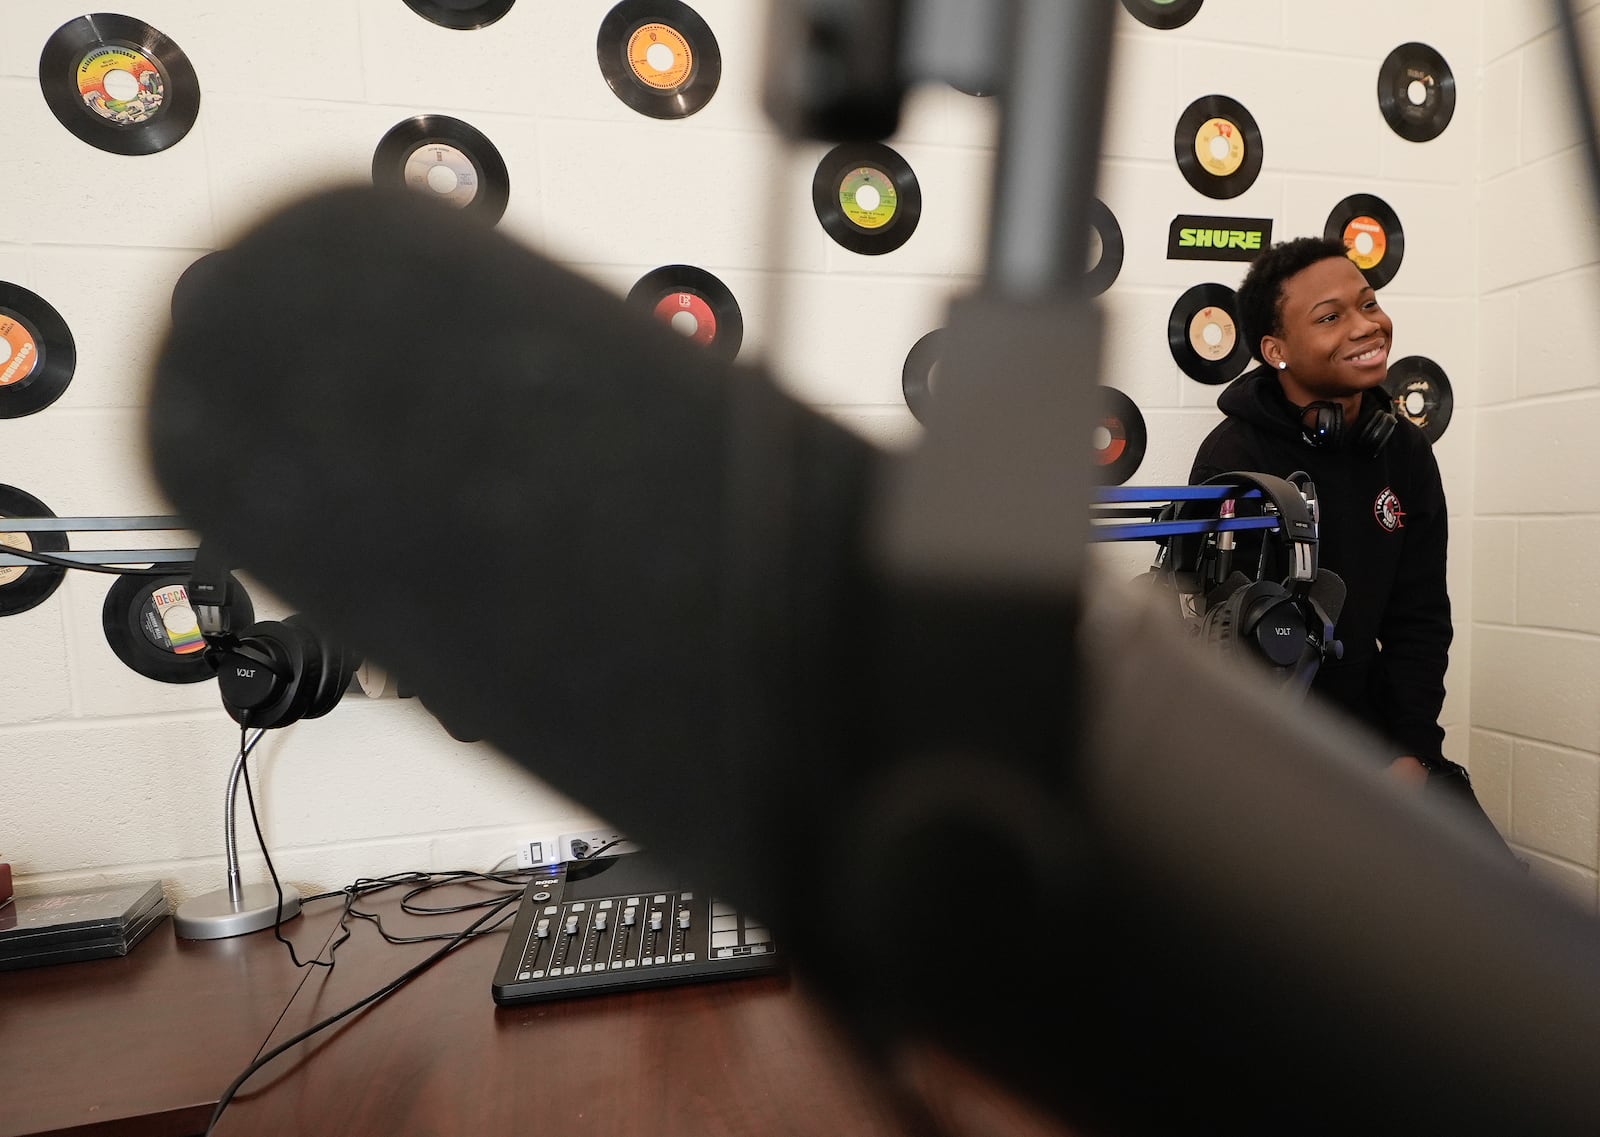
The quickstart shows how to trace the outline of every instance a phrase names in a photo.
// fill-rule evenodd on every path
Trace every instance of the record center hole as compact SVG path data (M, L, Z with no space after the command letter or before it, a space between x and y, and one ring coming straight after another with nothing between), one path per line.
M675 63L675 55L671 48L665 44L658 42L653 44L646 50L645 57L646 62L657 72L665 72L671 70Z
M426 175L426 181L429 188L434 191L441 194L449 194L454 192L459 184L459 178L455 171L445 164L436 164L429 168Z
M1376 243L1373 234L1362 232L1356 236L1354 243L1355 250L1363 257L1368 257L1375 251Z
M1202 338L1207 345L1214 348L1222 343L1224 336L1224 331L1218 323L1208 323L1203 326L1201 333Z
M1417 391L1411 391L1405 397L1405 407L1407 415L1418 416L1424 412L1426 401L1422 393Z
M870 185L863 185L856 190L854 197L855 204L866 213L878 209L881 203L881 196L878 190Z
M1111 446L1112 438L1110 431L1105 426L1101 425L1094 428L1091 437L1093 449L1097 452L1103 452Z
M118 102L126 102L136 97L140 90L137 78L128 70L116 69L106 73L103 84L107 97Z
M681 310L672 315L669 321L669 325L674 331L692 338L699 330L699 320L691 311Z
M1213 160L1222 161L1228 159L1231 152L1231 144L1225 137L1218 135L1210 139L1209 148Z
M1412 80L1409 84L1407 90L1407 98L1413 106L1421 106L1427 101L1428 93L1428 86L1420 80Z

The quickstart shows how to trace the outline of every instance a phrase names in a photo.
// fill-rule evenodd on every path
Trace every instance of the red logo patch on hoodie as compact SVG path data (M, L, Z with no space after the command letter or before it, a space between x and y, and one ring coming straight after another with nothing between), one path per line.
M1374 514L1377 521L1384 530L1392 533L1404 527L1405 513L1398 497L1391 488L1385 487L1375 499Z

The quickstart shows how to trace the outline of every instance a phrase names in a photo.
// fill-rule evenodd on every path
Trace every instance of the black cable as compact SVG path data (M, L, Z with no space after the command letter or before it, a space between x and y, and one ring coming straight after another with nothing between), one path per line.
M203 1133L209 1137L224 1110L245 1082L262 1067L294 1046L354 1013L381 1000L400 988L468 940L487 922L516 901L516 896L503 899L499 906L486 913L462 931L449 937L450 941L396 978L355 1003L300 1032L259 1056L223 1091Z
M140 568L124 568L84 563L33 550L24 550L4 543L0 548L0 552L47 565L71 569L114 575L163 575L185 571L193 567L190 562L174 562Z
M1597 120L1581 38L1577 26L1577 18L1571 0L1556 0L1565 63L1574 101L1577 105L1582 140L1588 167L1591 192L1595 195L1596 210L1600 213L1600 124Z
M241 750L240 763L253 827L276 893L277 901L273 929L275 939L284 944L295 967L320 966L330 968L334 966L334 953L349 938L350 932L346 918L340 918L340 936L328 945L329 959L325 961L317 958L301 961L292 942L282 935L284 893L264 839L253 795L253 788L248 766L248 757L265 733L264 729L258 730L255 739L245 744L249 726L241 722ZM345 915L349 913L350 902L347 898Z

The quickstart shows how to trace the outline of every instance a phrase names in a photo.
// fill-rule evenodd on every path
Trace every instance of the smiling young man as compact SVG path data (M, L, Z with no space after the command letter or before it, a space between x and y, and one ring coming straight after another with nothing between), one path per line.
M1335 630L1344 655L1321 665L1311 689L1391 742L1389 771L1405 784L1424 785L1432 777L1459 783L1478 820L1487 824L1461 768L1443 758L1439 719L1453 628L1446 584L1447 516L1441 478L1429 441L1419 428L1394 414L1392 401L1383 388L1392 348L1393 324L1340 241L1306 237L1278 244L1255 258L1238 292L1241 330L1261 364L1233 381L1217 400L1226 417L1201 444L1193 463L1191 483L1236 470L1285 476L1304 470L1316 488L1319 510L1319 564L1344 580L1348 592Z

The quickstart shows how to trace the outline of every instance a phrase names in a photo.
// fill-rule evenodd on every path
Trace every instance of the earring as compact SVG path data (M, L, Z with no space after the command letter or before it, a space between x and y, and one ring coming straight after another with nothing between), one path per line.
M1280 361L1276 364L1279 370L1287 370L1287 361Z

